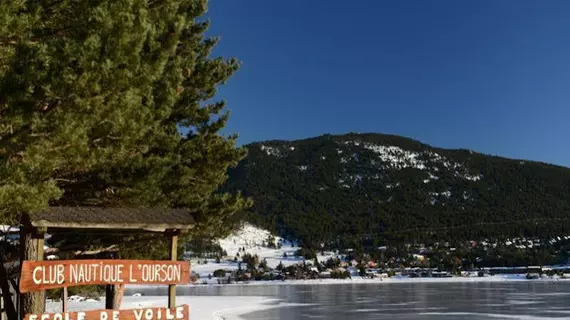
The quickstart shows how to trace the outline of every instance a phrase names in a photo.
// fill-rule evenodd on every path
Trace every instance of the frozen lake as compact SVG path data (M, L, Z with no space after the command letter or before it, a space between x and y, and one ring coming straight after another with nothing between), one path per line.
M348 320L391 319L415 320L444 319L452 320L459 319L525 319L529 320L570 319L570 282L564 281L520 281L516 282L467 282L421 283L341 284L275 285L208 286L179 288L178 295L205 296L244 296L276 298L282 300L287 305L243 314L242 318L248 320L262 320L282 319L293 320L316 319L344 319ZM146 295L163 295L166 290L148 288L138 290L128 289L127 295L136 291Z

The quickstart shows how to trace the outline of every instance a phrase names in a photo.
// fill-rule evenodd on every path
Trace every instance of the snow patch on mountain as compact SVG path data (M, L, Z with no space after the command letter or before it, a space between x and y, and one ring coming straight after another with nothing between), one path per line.
M219 269L230 270L238 270L238 262L233 261L237 256L239 261L241 261L241 256L246 253L259 256L260 260L266 259L268 266L274 269L280 262L285 266L304 262L304 258L295 256L295 252L300 249L296 243L288 241L278 236L273 236L271 232L254 226L245 222L241 227L228 237L217 241L217 242L228 255L217 262L213 259L199 259L192 262L192 271L198 273L202 279ZM268 246L268 240L273 241L273 246Z
M363 148L370 150L378 154L381 160L389 165L394 168L398 169L409 168L409 167L416 168L421 170L426 169L426 164L423 160L419 159L419 154L415 152L407 151L395 146L391 146L377 145L370 143L362 143ZM353 144L358 146L361 144L351 141L346 141L345 144Z
M439 177L434 175L430 172L428 172L428 178L423 180L424 183L428 183L433 180L439 180Z
M266 154L270 156L281 157L282 155L281 151L278 148L270 146L262 145L260 146L261 150L266 152ZM294 148L293 149L294 151Z
M250 249L255 249L265 245L270 238L274 239L273 245L282 244L280 245L292 246L293 244L280 237L275 236L274 237L270 231L259 228L245 222L242 226L231 235L226 238L219 240L220 245L230 256L234 256L239 252L239 248L245 248L247 252Z
M400 170L410 168L422 170L429 175L423 179L423 183L429 183L440 178L436 175L440 170L440 168L454 172L455 177L471 181L478 181L483 179L483 175L470 172L468 168L461 164L450 160L439 153L427 150L423 151L410 151L397 146L376 144L363 141L350 141L339 142L339 148L336 149L337 154L340 155L340 164L346 164L352 162L360 163L360 165L367 165L366 162L379 169L393 169ZM281 158L285 156L290 152L296 150L294 146L280 145L271 145L261 144L260 148L266 155ZM358 150L341 150L341 145L359 147L373 152L377 157L376 159L364 158L359 154ZM300 165L296 167L301 171L307 171L307 165ZM326 160L327 156L319 155L320 160ZM345 179L345 181L352 180L353 183L361 180L349 179ZM342 187L349 187L349 184L344 185L340 183ZM363 177L363 179L373 179L373 177Z
M476 181L482 179L482 175L470 173L467 168L459 163L448 160L443 156L435 152L429 151L418 152L406 150L396 146L392 146L380 145L367 142L353 141L345 141L343 145L361 147L371 151L378 155L383 164L389 168L399 170L407 168L413 168L421 170L440 171L434 164L440 164L448 170L455 170L457 176L467 180ZM431 180L436 180L440 178L429 172L429 179L425 179L423 183L427 183ZM358 154L353 152L353 158L358 161ZM343 158L340 162L344 163L348 160ZM371 160L371 164L375 164L375 160Z
M436 197L443 196L447 198L450 198L452 194L451 191L447 190L448 191L439 192L441 193L435 192L430 192L429 194Z
M395 185L391 184L387 184L386 183L385 188L390 189L397 187L401 186L400 185L400 182L396 183Z
M478 175L464 174L463 177L464 178L468 180L474 181L478 181L482 179L482 175Z

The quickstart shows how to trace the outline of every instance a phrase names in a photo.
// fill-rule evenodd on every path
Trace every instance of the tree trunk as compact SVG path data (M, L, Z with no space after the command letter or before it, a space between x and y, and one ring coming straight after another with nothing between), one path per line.
M125 289L125 285L124 284L120 284L115 286L116 289L115 300L114 304L118 307L117 308L116 310L120 309L121 304L124 296Z
M21 257L22 262L26 260L35 261L43 261L44 233L34 229L22 228L20 237ZM38 292L33 292L21 294L21 300L20 305L22 318L27 314L40 314L44 312L45 300L45 291L40 291Z
M0 257L0 282L1 280L0 286L1 286L0 290L2 294L3 308L5 311L8 320L17 320L18 316L17 317L17 312L12 299L11 294L10 286L7 273L4 266L4 262Z
M106 288L106 307L104 308L111 310L119 310L121 305L124 294L125 288L124 284L119 284L117 285L107 285Z

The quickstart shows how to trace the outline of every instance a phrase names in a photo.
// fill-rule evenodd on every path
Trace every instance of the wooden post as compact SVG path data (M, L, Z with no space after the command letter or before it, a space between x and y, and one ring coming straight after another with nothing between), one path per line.
M68 291L67 287L63 287L62 300L62 312L67 312L68 300Z
M105 309L112 310L118 310L119 308L120 307L116 305L117 288L116 286L111 284L107 284L106 286L105 284ZM109 258L114 258L114 255L111 253L107 253L108 256L109 254Z
M115 310L119 310L122 300L124 293L125 288L123 284L111 285L113 284L109 284L105 286L106 290L106 309ZM114 255L116 254L111 253L109 255L110 259L121 258Z
M21 259L22 262L26 260L33 261L43 261L44 257L44 240L46 229L44 228L35 228L27 226L21 229L20 239ZM20 315L22 318L27 314L40 314L44 312L45 306L45 290L43 291L33 292L21 294L20 305Z
M171 232L167 232L167 235L170 239L170 250L169 259L172 261L177 261L178 239L178 233L175 231L169 231ZM168 307L171 308L175 308L176 306L176 285L169 285L168 292Z
M107 284L105 287L105 309L115 310L116 307L114 303L115 302L116 288L114 285Z
M111 310L119 310L122 300L122 298L124 294L124 288L125 288L123 284L119 284L117 285L106 285L105 287L106 289L105 308Z

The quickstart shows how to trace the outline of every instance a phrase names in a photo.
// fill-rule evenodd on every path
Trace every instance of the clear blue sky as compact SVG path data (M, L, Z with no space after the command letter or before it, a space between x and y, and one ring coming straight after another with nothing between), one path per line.
M502 0L498 1L408 0L211 0L208 16L212 23L209 34L222 37L214 55L235 56L243 62L242 68L220 91L219 96L226 99L232 115L226 132L240 133L240 144L269 139L299 139L328 133L373 132L403 135L440 147L469 149L502 156L535 160L570 166L570 0Z

